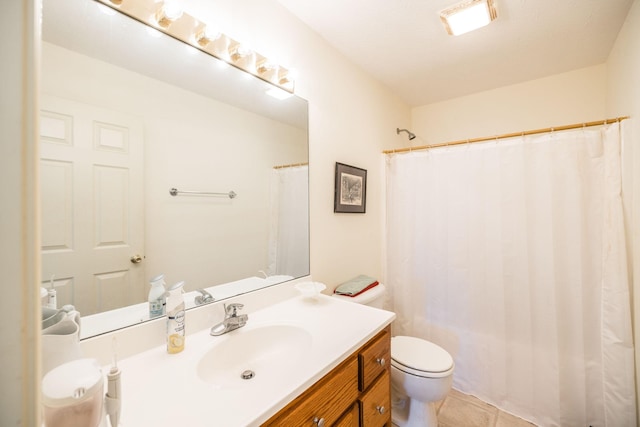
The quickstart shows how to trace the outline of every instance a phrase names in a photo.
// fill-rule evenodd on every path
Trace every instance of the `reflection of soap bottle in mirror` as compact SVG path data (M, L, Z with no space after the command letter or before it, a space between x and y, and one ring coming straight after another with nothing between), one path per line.
M167 352L170 354L179 353L184 349L185 335L185 305L183 297L183 286L185 282L181 281L170 288L167 294Z
M47 307L53 309L57 309L57 293L55 288L54 281L55 275L52 275L50 279L50 287L48 291L47 292Z
M166 308L166 292L165 288L164 275L161 274L155 277L150 280L151 287L148 295L149 311L149 317L152 318L164 315Z

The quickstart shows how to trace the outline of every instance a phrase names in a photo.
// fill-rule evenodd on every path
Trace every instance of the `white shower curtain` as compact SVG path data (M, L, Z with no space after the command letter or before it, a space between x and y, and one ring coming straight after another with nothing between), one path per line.
M308 220L309 216L308 181L308 165L277 169L273 169L271 184L271 220L268 275L290 275L294 277L299 277L309 274L309 235Z
M386 281L390 289L393 310L397 313L394 334L414 335L433 341L448 350L455 359L454 388L477 397L542 426L592 426L627 427L636 426L633 346L621 196L620 124L598 127L390 156L387 160L387 252Z

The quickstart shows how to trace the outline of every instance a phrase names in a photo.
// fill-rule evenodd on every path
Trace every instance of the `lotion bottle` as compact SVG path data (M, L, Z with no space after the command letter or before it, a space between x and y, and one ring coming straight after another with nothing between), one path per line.
M172 286L167 293L167 352L170 354L178 353L184 350L185 338L185 305L183 297L183 286L185 282L181 281Z
M151 287L148 295L149 313L149 318L153 318L161 316L166 313L166 294L164 276L162 274L155 277L150 280Z

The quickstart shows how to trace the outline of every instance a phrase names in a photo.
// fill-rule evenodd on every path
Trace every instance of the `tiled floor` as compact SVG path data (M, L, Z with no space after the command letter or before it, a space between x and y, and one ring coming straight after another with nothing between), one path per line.
M473 396L467 395L455 390L451 390L447 397L437 405L438 427L534 427L534 425L522 419L501 411L497 408Z

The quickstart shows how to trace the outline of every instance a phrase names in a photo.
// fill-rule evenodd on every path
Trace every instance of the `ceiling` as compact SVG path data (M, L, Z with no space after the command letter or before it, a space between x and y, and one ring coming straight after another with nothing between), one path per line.
M447 35L437 13L459 1L451 0L277 0L285 7L351 60L387 86L410 106L417 106L543 77L605 62L633 1L629 0L495 0L498 18L488 26L460 36Z

